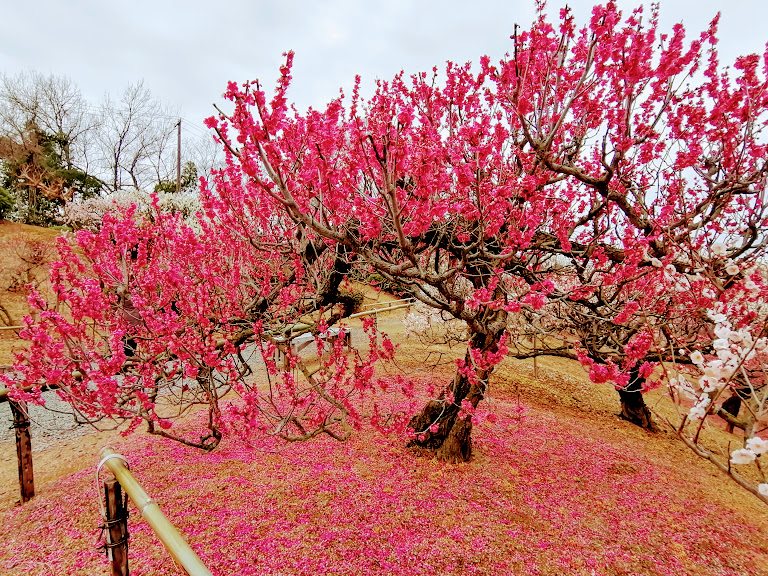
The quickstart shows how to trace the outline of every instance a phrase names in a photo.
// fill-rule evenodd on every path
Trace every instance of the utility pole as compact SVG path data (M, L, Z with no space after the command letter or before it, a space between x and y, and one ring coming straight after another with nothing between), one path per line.
M177 134L177 173L176 194L180 193L181 189L181 118L177 124L178 131Z

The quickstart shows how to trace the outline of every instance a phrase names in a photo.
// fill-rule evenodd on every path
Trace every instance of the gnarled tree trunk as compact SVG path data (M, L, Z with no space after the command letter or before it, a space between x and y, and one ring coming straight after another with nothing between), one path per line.
M472 451L471 433L472 429L472 416L459 408L465 399L475 408L484 397L488 379L494 368L485 369L475 368L469 376L458 371L450 385L440 395L437 399L429 401L423 409L411 419L408 426L416 432L416 438L409 442L409 446L418 446L433 451L439 460L455 463L468 461ZM465 365L471 365L470 347L479 350L483 353L496 350L501 333L488 335L476 334L471 338L465 358ZM449 395L453 397L452 404L447 401ZM437 424L437 430L429 430Z
M644 379L636 369L630 370L630 380L626 387L618 389L621 407L620 417L642 428L654 431L658 429L653 421L651 413L649 409L646 405L642 393L642 386Z

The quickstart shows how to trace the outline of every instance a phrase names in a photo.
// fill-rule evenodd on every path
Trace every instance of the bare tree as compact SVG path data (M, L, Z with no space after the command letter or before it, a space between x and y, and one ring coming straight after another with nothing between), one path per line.
M60 137L62 143L62 160L65 167L71 169L76 167L87 172L84 168L87 164L85 142L87 135L97 128L99 120L90 110L78 87L67 76L45 75L35 71L21 73L15 76L0 75L0 130L5 136L18 140L23 138L32 124L45 133Z
M153 97L150 90L141 81L127 87L117 102L107 94L101 104L101 123L98 135L98 145L101 153L100 160L104 171L107 187L114 191L127 186L132 186L138 189L152 189L151 185L170 176L174 170L176 160L172 140L178 116L176 112Z
M128 85L118 97L106 94L98 106L85 100L77 86L67 76L47 75L32 71L13 76L0 74L0 138L5 142L4 149L27 146L31 134L41 134L55 139L60 162L56 162L60 168L78 171L87 177L96 178L106 191L115 191L128 186L147 191L152 191L158 182L175 181L177 161L176 127L179 120L179 112L153 96L149 88L141 81ZM202 126L184 123L183 160L193 162L198 173L203 176L210 175L211 169L222 165L222 152Z

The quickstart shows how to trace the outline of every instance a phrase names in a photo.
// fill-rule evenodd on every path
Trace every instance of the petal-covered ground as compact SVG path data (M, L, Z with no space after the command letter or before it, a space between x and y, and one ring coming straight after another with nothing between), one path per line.
M435 574L768 576L768 509L665 435L652 435L613 418L533 406L518 410L517 400L502 395L492 401L499 421L476 426L473 459L467 464L447 465L404 449L402 439L364 430L345 443L322 439L303 444L275 445L264 439L250 446L227 440L211 454L140 434L111 442L129 461L133 472L215 575L430 575ZM109 574L105 558L96 549L100 508L93 464L42 486L37 497L25 505L0 509L4 545L0 551L0 573L12 575ZM152 532L132 508L129 558L132 575L181 574Z

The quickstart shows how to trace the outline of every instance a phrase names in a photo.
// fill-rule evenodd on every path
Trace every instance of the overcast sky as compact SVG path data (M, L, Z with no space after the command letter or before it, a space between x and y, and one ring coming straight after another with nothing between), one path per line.
M290 98L302 109L310 106L321 107L343 87L348 93L356 74L361 74L366 88L377 78L388 79L401 70L411 73L442 65L448 59L458 62L477 61L484 53L497 60L510 50L514 23L528 27L534 16L534 0L419 1L415 0L358 1L354 0L216 0L0 0L0 72L11 74L32 70L70 77L88 99L96 103L106 92L116 96L130 83L142 80L155 96L180 111L181 117L202 127L202 119L214 113L212 103L222 103L221 95L230 79L239 82L258 78L270 87L277 76L283 52L293 50L296 54ZM719 10L723 12L720 26L721 54L728 61L741 54L763 52L767 40L768 0L663 0L660 10L663 31L669 31L674 23L682 21L693 38L699 33ZM593 2L569 0L580 25L586 22ZM547 9L556 14L566 1L550 1ZM619 1L625 12L639 2Z

